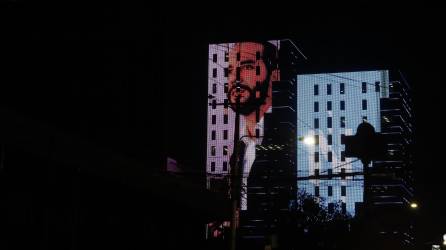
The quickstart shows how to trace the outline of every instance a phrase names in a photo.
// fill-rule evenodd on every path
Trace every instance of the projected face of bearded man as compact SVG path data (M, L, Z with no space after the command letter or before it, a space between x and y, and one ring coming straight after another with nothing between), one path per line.
M259 120L263 117L264 113L272 106L272 82L278 80L279 76L279 72L277 68L277 48L273 45L269 43L244 42L238 43L229 51L228 82L229 87L228 98L232 109L236 110L237 92L237 80L240 84L240 114L245 116L247 123L247 133L254 138L255 134L254 128L256 123L256 110L259 110Z

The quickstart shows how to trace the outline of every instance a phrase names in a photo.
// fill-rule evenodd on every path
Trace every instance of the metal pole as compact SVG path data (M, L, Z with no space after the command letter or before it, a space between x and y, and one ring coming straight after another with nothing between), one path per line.
M235 119L234 144L233 156L235 156L235 160L233 162L233 166L231 166L232 188L231 192L232 204L232 209L231 232L231 250L236 250L237 230L237 226L239 215L239 201L240 197L239 182L239 152L240 148L239 144L240 130L240 115L239 111L240 107L240 84L238 80L236 83L237 98L236 99L236 107L235 111L236 115Z

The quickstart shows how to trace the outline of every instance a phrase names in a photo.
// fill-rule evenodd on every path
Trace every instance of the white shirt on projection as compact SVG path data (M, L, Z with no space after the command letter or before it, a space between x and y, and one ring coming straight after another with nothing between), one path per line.
M243 163L241 195L241 210L247 210L247 182L249 174L256 157L256 145L260 145L263 141L264 127L264 117L262 117L256 125L254 129L259 130L259 138L252 139L252 138L245 136L248 135L246 126L246 122L243 116L241 116L240 123L240 138L246 144L244 155ZM273 112L271 106L265 113L269 113Z

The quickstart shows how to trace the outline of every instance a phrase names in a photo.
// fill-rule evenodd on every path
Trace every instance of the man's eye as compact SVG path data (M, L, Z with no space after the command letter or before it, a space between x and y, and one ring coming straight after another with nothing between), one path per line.
M243 69L252 70L254 69L254 66L250 64L242 66Z

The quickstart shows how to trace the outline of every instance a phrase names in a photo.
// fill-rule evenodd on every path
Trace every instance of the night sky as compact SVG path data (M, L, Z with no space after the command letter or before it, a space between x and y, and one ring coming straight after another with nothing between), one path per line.
M81 133L93 141L147 162L156 168L166 156L174 157L190 171L204 171L205 164L208 44L241 40L291 38L309 59L302 67L301 72L321 72L397 68L402 70L413 87L416 124L416 191L420 206L418 213L423 240L430 241L446 232L446 202L442 202L446 190L443 142L446 138L441 120L444 106L443 77L445 52L442 31L444 10L432 7L416 6L406 9L396 6L372 4L358 4L353 10L351 6L289 6L276 3L274 6L220 3L204 7L184 4L155 6L151 3L124 1L117 3L102 2L85 4L35 3L17 0L2 3L0 20L4 25L2 39L6 42L0 59L4 65L1 86L1 105L51 123L67 132Z

